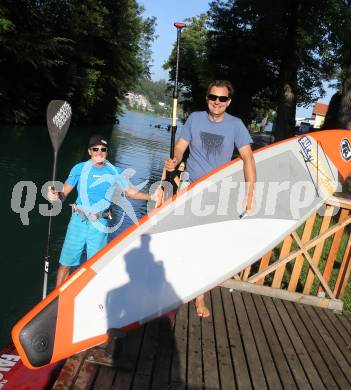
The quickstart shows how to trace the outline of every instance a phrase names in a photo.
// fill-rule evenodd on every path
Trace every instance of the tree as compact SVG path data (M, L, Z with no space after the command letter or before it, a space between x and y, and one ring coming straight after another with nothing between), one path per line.
M194 93L196 84L201 86L203 92L205 83L214 78L231 80L235 89L235 94L229 111L240 117L248 124L254 119L259 121L272 111L276 112L275 134L277 139L283 139L292 135L294 130L296 105L309 105L315 101L318 96L323 95L323 81L333 78L338 65L335 61L335 54L338 49L338 44L331 34L331 26L338 23L342 16L341 0L289 0L278 2L274 0L214 0L210 5L207 19L202 28L202 39L198 42L194 40L192 50L182 51L182 61L191 71L187 76L184 71L180 72L180 80L194 97L194 101L190 101L190 109L196 109L200 97ZM174 51L169 60L168 65L174 64Z
M63 42L51 35L46 17L40 2L34 2L27 0L12 1L8 0L2 2L2 15L7 19L0 32L0 108L2 121L6 123L27 123L40 104L40 85L50 83L52 69L60 64L61 60L58 52Z
M338 81L338 90L331 99L323 128L327 129L334 128L338 128L351 129L351 41L350 43L351 30L349 21L351 16L351 3L349 0L346 0L338 2L336 10L339 16L338 19L338 23L335 23L331 26L332 38L335 42L337 46L335 58L337 64L339 64Z
M277 110L275 131L277 140L292 136L295 123L296 104L307 105L312 103L318 95L323 94L322 81L333 76L334 66L335 42L330 40L330 26L338 15L334 0L289 0L282 2L271 0L251 0L223 1L217 0L212 3L210 11L213 45L208 48L212 52L211 57L216 59L218 72L231 77L238 90L238 101L243 101L244 106L238 110L246 120L251 118L255 110L249 109L250 106L255 105L259 97L264 97L261 108Z
M209 70L206 63L207 59L207 32L205 27L207 19L206 13L195 17L186 19L187 27L183 30L181 39L179 57L179 85L181 92L181 101L183 106L183 110L188 113L193 110L204 109L205 103L206 89L210 79ZM170 80L175 80L176 48L176 42L169 58L163 67L170 70Z
M340 100L340 104L338 109L337 118L337 126L335 127L351 130L351 60L350 55L347 61L347 65L345 62L345 76L342 88L342 94Z
M154 18L143 19L143 8L134 0L59 0L34 1L26 0L4 0L0 12L0 110L3 123L37 123L42 121L47 103L54 98L67 99L73 105L73 121L83 123L114 123L116 113L120 110L125 94L138 79L148 73L150 44L154 36Z

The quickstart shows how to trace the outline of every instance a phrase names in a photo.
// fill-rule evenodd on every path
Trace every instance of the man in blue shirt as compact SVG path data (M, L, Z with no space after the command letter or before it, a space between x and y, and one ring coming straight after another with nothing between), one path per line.
M62 192L57 192L50 187L47 196L50 202L65 199L72 190L77 187L78 196L73 208L72 216L68 226L59 262L59 268L57 274L56 287L60 286L66 279L69 274L70 267L80 265L81 256L84 249L86 249L88 259L90 258L107 244L108 232L108 220L110 216L110 208L115 192L124 193L126 197L134 199L158 201L160 195L158 190L151 196L147 193L138 191L130 187L128 182L123 176L120 169L114 166L107 160L108 144L105 138L99 135L90 137L88 152L91 158L87 161L76 164L72 169L64 184Z
M238 150L243 161L245 180L247 184L246 189L246 196L244 204L244 210L250 210L254 208L254 188L256 180L256 172L255 163L251 147L252 139L242 121L238 118L228 114L226 110L230 104L233 92L233 88L230 82L225 80L215 80L209 85L206 98L208 111L199 112L195 112L190 115L183 127L180 133L174 149L174 158L166 160L165 165L165 169L170 172L174 171L183 159L184 153L189 146L189 155L186 168L191 182L195 181L215 169L231 160L235 146ZM210 315L208 308L205 306L204 295L200 295L195 301L198 316L207 317Z

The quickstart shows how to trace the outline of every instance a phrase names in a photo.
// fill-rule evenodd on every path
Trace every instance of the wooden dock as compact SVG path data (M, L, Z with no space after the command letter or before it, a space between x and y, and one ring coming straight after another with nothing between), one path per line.
M333 311L243 292L234 291L224 288L215 288L206 298L213 315L208 319L197 318L193 303L182 305L172 323L166 318L153 321L141 328L127 334L123 342L123 346L115 368L100 366L88 362L89 350L67 360L53 388L57 390L79 389L154 390L253 389L351 389L351 317L344 314L335 314Z

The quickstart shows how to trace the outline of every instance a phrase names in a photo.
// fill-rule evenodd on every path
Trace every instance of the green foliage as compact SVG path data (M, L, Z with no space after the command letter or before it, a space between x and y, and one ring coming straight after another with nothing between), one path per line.
M341 49L349 34L350 3L344 0L290 0L278 2L274 0L213 0L207 14L189 20L190 26L184 31L181 46L181 58L180 81L188 98L186 105L188 111L202 108L207 84L213 79L229 79L235 86L235 95L229 111L239 116L248 124L253 120L259 121L272 111L276 111L276 135L279 139L288 137L294 128L296 105L308 105L324 94L323 81L331 79L337 75L342 62ZM175 49L164 67L171 69L170 75L174 80Z
M155 114L170 116L172 107L172 97L167 84L165 80L153 81L143 77L133 89L131 90L136 94L142 95L146 97L150 103L154 110ZM159 105L160 102L165 103L164 107Z
M340 128L351 129L351 40L350 42L351 30L350 22L351 14L351 2L347 0L341 1L332 1L330 9L328 11L331 19L337 20L337 23L330 23L329 40L334 43L335 49L334 65L335 71L335 76L337 80L337 85L335 85L337 91L332 98L329 107L326 119L323 128L327 129L334 128Z
M73 121L83 123L113 123L116 114L120 109L126 93L137 81L140 77L149 73L150 45L154 36L154 18L144 19L142 15L143 10L135 0L87 0L83 2L76 0L55 0L37 1L23 0L15 1L7 0L2 2L0 13L0 109L2 121L6 123L30 123L42 121L47 103L54 98L67 99L73 106Z
M231 79L237 87L237 113L248 121L254 118L258 111L271 109L277 111L276 134L279 138L285 138L290 135L294 126L296 105L308 105L324 92L322 81L333 76L336 44L330 38L330 27L338 15L330 10L334 0L318 0L277 2L273 0L231 1L213 1L210 11L210 33L211 38L209 48L210 63L215 69L216 77L223 77Z
M196 17L185 19L188 27L184 29L181 37L179 59L179 86L182 93L181 100L183 104L184 111L188 112L192 110L204 109L205 105L205 100L207 85L210 78L207 65L207 32L206 27L207 17L205 13ZM175 79L176 49L175 43L172 52L168 60L164 65L164 69L169 69L171 81Z
M172 102L172 97L169 90L168 91L168 86L165 80L154 81L144 78L139 81L137 85L133 89L134 93L143 95L147 97L149 101L153 106L158 105L159 102L163 102L169 106L171 106Z

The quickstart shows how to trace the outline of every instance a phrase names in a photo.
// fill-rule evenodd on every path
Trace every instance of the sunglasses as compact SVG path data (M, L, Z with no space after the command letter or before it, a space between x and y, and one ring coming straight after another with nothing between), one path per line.
M207 99L208 97L208 100L212 101L216 101L217 99L221 102L226 102L231 98L227 96L219 96L212 94L208 94Z
M93 152L97 152L99 151L103 152L107 152L107 149L109 148L105 147L92 147L90 148Z

